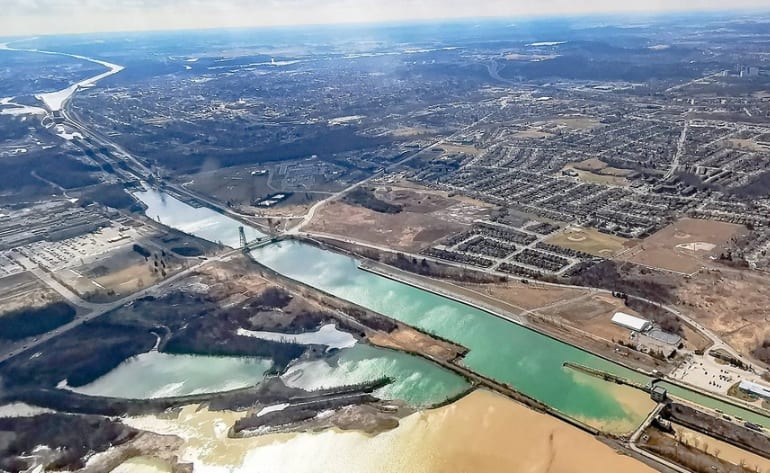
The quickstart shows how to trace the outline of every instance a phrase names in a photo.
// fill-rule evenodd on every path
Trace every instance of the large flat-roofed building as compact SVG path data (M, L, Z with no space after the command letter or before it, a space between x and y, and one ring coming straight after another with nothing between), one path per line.
M764 386L750 381L744 380L740 382L739 387L740 390L752 395L768 400L770 400L770 388Z
M644 332L652 328L652 323L648 320L637 317L621 312L616 312L612 318L612 322L625 328L639 332Z

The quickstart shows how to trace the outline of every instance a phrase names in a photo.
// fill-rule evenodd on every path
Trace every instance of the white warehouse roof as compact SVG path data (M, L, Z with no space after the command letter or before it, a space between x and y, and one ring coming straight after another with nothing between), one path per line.
M739 387L742 390L756 395L770 400L770 389L762 385L749 381L744 380L740 382Z
M653 327L650 321L637 317L621 312L616 312L612 318L612 322L629 329L641 332L648 330Z

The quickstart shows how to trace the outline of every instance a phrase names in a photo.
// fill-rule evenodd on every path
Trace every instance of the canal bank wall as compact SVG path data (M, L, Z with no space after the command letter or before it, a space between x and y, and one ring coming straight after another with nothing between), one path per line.
M210 403L212 410L231 410L250 406L257 402L268 404L280 402L298 402L316 400L348 394L369 394L393 381L389 378L381 378L352 385L310 390L288 387L277 377L272 377L256 385L226 391L178 396L144 399L136 399L89 395L58 388L26 388L10 391L0 396L0 403L21 402L62 412L92 415L115 416L132 416L162 413L166 410L192 404Z
M729 405L737 409L741 409L759 415L768 419L768 428L770 428L770 411L765 410L736 399L716 393L698 390L695 386L680 380L666 378L655 381L656 384L661 383L672 385L684 390L692 392L704 397L709 398L717 402ZM685 398L687 402L694 402L692 401ZM710 406L701 406L705 408Z

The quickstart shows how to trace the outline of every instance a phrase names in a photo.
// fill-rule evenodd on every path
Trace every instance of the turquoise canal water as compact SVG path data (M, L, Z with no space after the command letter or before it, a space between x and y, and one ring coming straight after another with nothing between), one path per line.
M603 383L586 382L585 378L562 365L566 360L630 377L636 377L636 373L572 347L482 311L428 292L360 270L355 259L294 241L286 241L254 250L252 257L276 271L342 298L454 341L470 349L463 363L478 373L512 385L517 389L567 414L578 418L612 420L628 419L631 414Z
M575 418L602 423L624 422L632 424L644 420L644 408L631 409L616 386L563 367L564 362L569 361L612 373L641 384L651 381L648 377L485 312L420 289L358 269L359 262L353 258L294 241L285 241L263 247L251 252L256 260L287 276L346 300L447 338L470 349L463 363L478 373L505 383ZM454 374L422 359L374 347L358 345L340 352L337 359L319 361L297 366L286 374L292 382L308 387L328 386L364 380L368 376L379 376L384 372L382 367L405 356L408 362L395 363L388 373L398 379L396 385L384 389L381 394L423 405L450 397L467 387ZM163 223L214 241L237 230L238 222L220 214L205 214L177 200L154 191L137 194L149 207L147 215L154 218L157 214ZM672 394L770 427L770 420L744 409L712 399L684 389L672 387Z
M664 387L673 396L682 398L705 407L722 411L725 414L735 417L739 417L744 420L758 424L770 429L770 418L732 404L729 404L714 398L665 382L659 382L655 384Z
M135 399L159 398L226 391L256 385L264 379L265 373L272 365L271 360L248 357L220 357L166 354L153 351L133 357L88 385L71 389L82 394ZM440 403L467 390L470 386L464 379L422 358L358 343L353 347L342 349L327 359L301 362L290 367L282 377L287 385L308 389L315 389L353 384L388 376L396 380L381 389L376 394L385 399L398 399L417 407L426 407Z

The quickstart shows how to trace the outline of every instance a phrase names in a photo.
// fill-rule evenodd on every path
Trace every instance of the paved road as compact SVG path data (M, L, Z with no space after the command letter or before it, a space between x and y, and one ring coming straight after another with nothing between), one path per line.
M192 270L206 263L201 263L172 277L159 284L116 302L104 305L92 303L82 300L42 271L35 272L38 277L72 303L82 308L93 311L86 316L59 329L58 333L54 333L41 337L34 344L28 345L28 349L38 345L58 334L71 329L86 320L91 320L119 306L186 275ZM362 185L448 141L454 137L482 123L494 114L493 112L446 138L439 140L377 173L344 189L314 204L302 218L301 222L287 233L294 234L303 234L302 229L314 218L316 211L329 202L338 198ZM113 147L137 169L139 174L148 177L152 172L134 156L119 145L99 133L84 126L69 109L70 100L66 101L62 112L69 124L85 135L90 136L100 144ZM721 348L740 361L749 365L756 364L741 356L738 352L724 342L714 333L690 317L669 306L660 306L665 310L675 315L694 327L710 340L714 349ZM31 52L64 55L100 64L111 69L106 73L84 81L90 83L121 71L122 67L87 57L47 51L25 50ZM243 221L245 218L209 199L204 198L180 186L169 186L176 191L202 201L208 205ZM682 154L690 122L686 120L678 144L677 152L667 176L673 175ZM330 235L321 235L328 238L332 238L384 251L395 252L391 249L351 239L344 239ZM576 288L572 285L538 282L542 284L559 287ZM655 301L635 296L628 296L633 299L657 305ZM603 293L613 292L605 289L580 287ZM424 256L400 252L414 257L423 258ZM440 262L458 267L464 266L442 261ZM493 274L511 276L504 273L488 271ZM0 361L7 359L9 355L2 355ZM497 70L490 68L490 75ZM313 233L303 233L311 237ZM425 258L434 261L440 261L432 258ZM72 95L77 91L76 87Z
M330 196L314 204L302 218L301 222L286 233L291 234L299 234L304 227L311 222L318 209L330 202L339 198L361 186L389 172L427 152L451 140L455 137L475 127L489 119L494 113L494 111L473 123L452 134L448 137L440 139L432 143L428 146L388 166L381 171L363 180L353 184L345 189Z
M75 306L91 311L86 314L77 318L71 322L36 338L36 340L25 344L18 343L14 345L3 347L4 353L0 354L0 363L34 349L38 346L87 322L95 319L117 308L169 285L185 277L210 263L224 261L241 250L232 250L219 256L196 264L171 276L155 285L110 303L97 303L87 302L53 279L50 275L39 269L33 269L32 273Z
M90 311L98 310L102 308L103 304L94 303L86 301L57 281L48 273L37 266L29 271L50 288L52 289L60 295L71 304Z
M664 177L663 180L669 179L675 172L679 165L680 160L684 153L685 149L685 144L687 136L688 131L690 126L690 120L685 117L685 122L677 144L677 149L673 158L671 167ZM692 111L691 108L688 113Z

